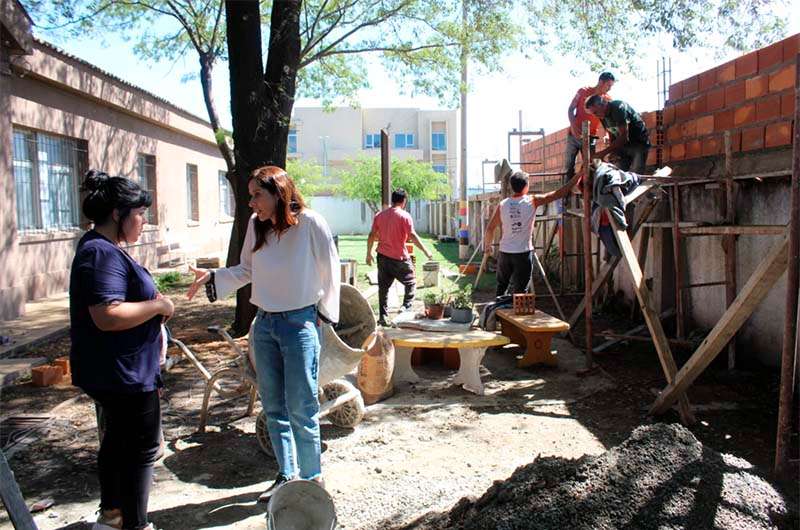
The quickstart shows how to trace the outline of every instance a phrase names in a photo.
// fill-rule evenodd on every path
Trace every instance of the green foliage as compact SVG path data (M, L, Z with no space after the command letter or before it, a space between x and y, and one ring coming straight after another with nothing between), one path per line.
M445 174L434 171L430 163L411 159L400 160L393 158L391 170L393 189L402 188L406 190L410 199L425 199L430 200L437 199L449 192L448 180ZM381 185L380 158L362 156L349 162L349 168L340 174L341 182L338 191L352 199L364 201L375 214L379 211L381 204Z
M182 282L182 274L176 271L171 271L166 273L156 275L155 280L158 291L162 293L171 288L181 284Z
M288 159L286 170L288 174L295 183L304 198L308 198L325 188L325 182L322 173L322 167L316 163L304 161L296 159Z
M456 309L471 309L473 305L472 297L473 293L473 289L471 284L468 283L457 289L452 293L451 304Z
M430 288L424 291L423 297L423 301L426 306L443 304L445 297L444 293L440 290L435 288Z

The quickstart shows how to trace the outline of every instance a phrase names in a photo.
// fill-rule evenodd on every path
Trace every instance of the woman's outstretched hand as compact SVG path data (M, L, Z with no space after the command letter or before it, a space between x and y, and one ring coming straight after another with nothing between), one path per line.
M187 294L187 298L191 300L195 295L199 288L208 282L210 278L211 274L209 270L202 269L198 269L189 264L190 272L194 273L195 277L193 282L189 288Z

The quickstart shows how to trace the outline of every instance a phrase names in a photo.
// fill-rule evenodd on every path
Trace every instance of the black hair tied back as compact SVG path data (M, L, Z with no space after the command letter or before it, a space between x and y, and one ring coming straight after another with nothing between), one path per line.
M83 212L85 216L96 224L104 224L116 208L120 214L120 225L133 208L148 207L152 204L152 198L149 192L143 189L135 182L126 178L117 176L110 176L104 172L96 170L88 170L80 190L86 194L83 203Z

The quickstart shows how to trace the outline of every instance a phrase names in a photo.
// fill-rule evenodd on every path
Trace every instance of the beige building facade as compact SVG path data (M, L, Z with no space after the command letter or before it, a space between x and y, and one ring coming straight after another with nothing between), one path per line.
M133 179L154 193L155 200L148 223L140 241L126 250L150 269L184 257L222 253L227 246L232 220L232 197L224 179L225 164L218 151L208 122L31 36L29 19L17 1L4 2L0 15L3 37L0 47L0 185L2 204L0 211L0 320L23 315L25 302L67 290L70 266L77 243L88 226L80 211L80 182L87 169L94 168Z
M296 107L293 114L289 145L289 156L320 164L327 175L335 182L336 173L347 167L348 161L363 156L380 156L380 129L388 129L392 157L403 159L410 158L431 163L434 169L447 175L452 195L457 197L457 187L460 150L459 145L459 116L457 110L425 110L414 108L362 108L340 107L328 110L317 107Z

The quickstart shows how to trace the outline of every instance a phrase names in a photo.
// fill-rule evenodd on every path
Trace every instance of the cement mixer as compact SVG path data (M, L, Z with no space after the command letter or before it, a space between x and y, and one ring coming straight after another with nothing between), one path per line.
M320 419L326 418L337 426L345 428L354 428L363 418L365 407L360 391L343 377L355 370L365 352L376 339L377 322L367 300L354 286L342 283L341 287L340 304L340 319L335 328L329 324L323 323L321 327L321 347L318 380L320 388L319 394L320 404ZM215 326L208 329L223 337L239 356L247 360L242 370L243 376L253 388L257 388L254 355L250 347L246 353L242 351L231 336L224 329ZM270 455L274 456L266 425L266 418L263 410L256 419L256 433L259 444L263 451ZM208 407L207 401L215 383L213 376L207 389L207 395L204 405L204 413Z

